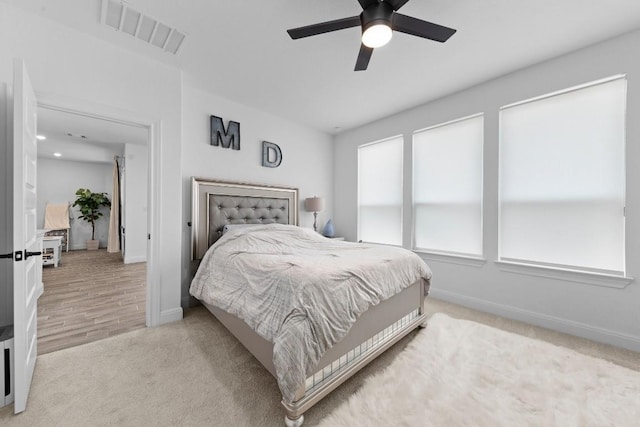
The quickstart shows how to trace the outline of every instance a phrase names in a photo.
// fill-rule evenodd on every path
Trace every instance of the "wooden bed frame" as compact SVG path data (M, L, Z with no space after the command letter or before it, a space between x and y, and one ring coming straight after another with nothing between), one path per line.
M298 427L303 424L304 412L383 352L417 327L426 325L424 302L429 286L428 282L420 280L396 295L371 308L360 316L347 335L323 355L303 387L297 393L294 403L282 402L286 412L285 423L287 427ZM192 178L192 260L200 260L208 248L221 236L224 225L246 223L273 223L298 224L298 192L295 188L236 183L199 178ZM216 307L203 303L206 307L256 358L275 377L276 373L273 361L273 344L257 334L242 320Z

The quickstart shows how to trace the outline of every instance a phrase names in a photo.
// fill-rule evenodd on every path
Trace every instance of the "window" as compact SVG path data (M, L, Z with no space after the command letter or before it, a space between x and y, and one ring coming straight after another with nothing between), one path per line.
M501 260L586 271L624 275L625 133L626 78L619 76L501 108L500 123L499 255Z
M403 179L402 175L403 163L403 136L396 137L358 147L358 239L368 242L395 245L402 245L402 207Z
M476 115L415 132L413 138L413 191L414 249L475 256L482 256L483 125L483 115Z

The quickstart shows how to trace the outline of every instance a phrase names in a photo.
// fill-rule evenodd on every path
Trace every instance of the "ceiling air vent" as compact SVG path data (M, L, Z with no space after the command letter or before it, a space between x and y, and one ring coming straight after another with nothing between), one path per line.
M173 54L177 54L186 36L185 34L167 25L147 16L123 3L118 1L108 0L103 0L102 5L101 22L118 31L121 31Z

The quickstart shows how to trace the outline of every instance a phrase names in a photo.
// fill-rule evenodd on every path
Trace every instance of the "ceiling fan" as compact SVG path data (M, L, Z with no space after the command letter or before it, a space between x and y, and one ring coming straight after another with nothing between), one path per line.
M401 14L396 12L410 0L358 0L363 10L360 15L286 30L292 39L297 39L358 26L362 28L362 41L358 57L356 62L355 71L366 70L374 49L382 46L389 42L392 36L392 30L440 42L446 42L457 30Z

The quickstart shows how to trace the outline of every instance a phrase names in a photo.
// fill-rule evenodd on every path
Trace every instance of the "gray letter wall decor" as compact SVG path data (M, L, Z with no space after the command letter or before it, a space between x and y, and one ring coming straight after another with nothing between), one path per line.
M266 167L275 168L281 164L282 160L282 153L280 147L276 144L267 141L263 141L262 146L263 146L262 155L262 166Z
M216 146L220 145L224 148L231 148L234 150L240 150L240 123L233 121L229 121L227 129L225 130L222 118L213 115L210 117L211 129L211 145Z

